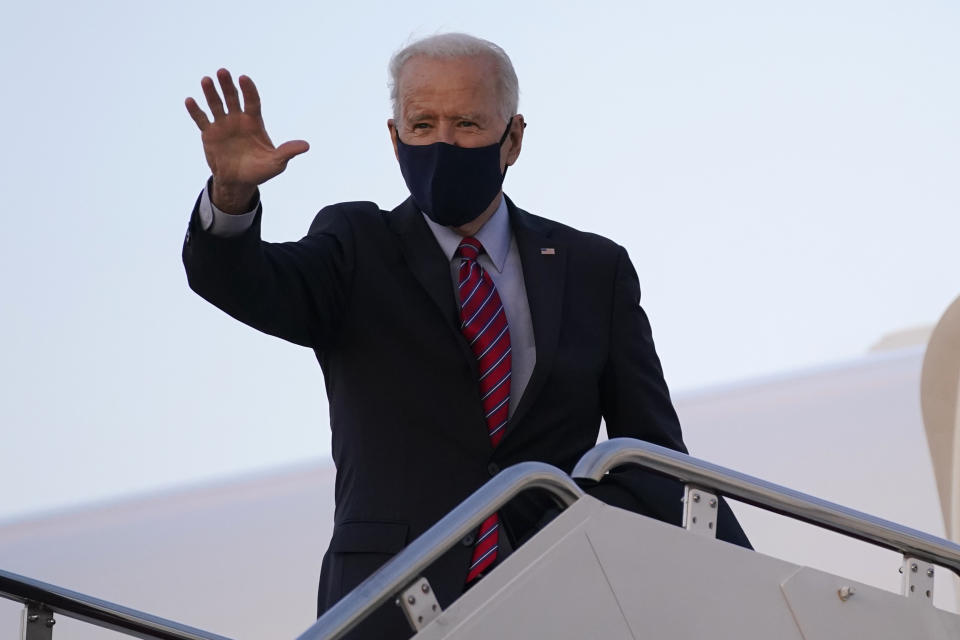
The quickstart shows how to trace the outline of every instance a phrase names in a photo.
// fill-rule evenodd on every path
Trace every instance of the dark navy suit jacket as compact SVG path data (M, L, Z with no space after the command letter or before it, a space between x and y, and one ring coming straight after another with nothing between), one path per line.
M201 230L195 206L182 252L190 285L197 293L232 316L264 332L313 349L322 368L329 401L333 459L337 467L335 526L321 569L318 609L321 613L501 469L526 460L544 461L569 472L581 455L595 444L602 417L610 437L630 436L686 452L640 298L639 280L625 250L609 240L527 213L508 200L509 216L521 259L535 337L537 365L496 451L491 447L480 400L475 359L459 328L459 317L447 259L411 199L389 213L366 201L328 206L316 216L307 235L298 242L267 243L260 240L260 212L251 228L238 238L219 238ZM679 524L682 509L680 484L653 474L632 470L588 490L607 502ZM443 606L461 594L473 546L468 539L440 558L426 574ZM533 534L549 516L550 502L540 495L518 497L500 513L504 529L514 545ZM405 637L410 634L398 610L391 605L376 613L353 637ZM725 504L717 531L721 538L743 545L750 544Z

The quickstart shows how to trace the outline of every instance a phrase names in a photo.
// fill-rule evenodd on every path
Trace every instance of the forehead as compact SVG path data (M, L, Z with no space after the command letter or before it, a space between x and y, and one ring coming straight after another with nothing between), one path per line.
M398 95L402 114L411 111L427 111L445 113L476 113L493 115L497 111L496 63L487 56L477 56L454 58L435 58L419 56L409 59L401 70L398 80Z

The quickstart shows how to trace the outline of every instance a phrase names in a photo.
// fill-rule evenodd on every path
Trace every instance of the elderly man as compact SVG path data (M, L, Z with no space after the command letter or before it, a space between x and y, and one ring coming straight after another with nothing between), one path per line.
M261 242L258 185L282 172L289 160L309 148L304 140L272 145L260 116L260 98L251 79L239 76L239 93L226 69L217 73L223 100L210 77L200 82L213 121L189 98L185 106L199 128L212 176L194 209L182 252L191 288L225 312L259 330L313 349L324 373L329 402L333 457L337 467L335 527L321 570L318 611L324 611L502 468L527 460L541 460L567 470L596 442L602 417L611 436L630 436L686 451L640 300L638 279L625 250L609 240L532 215L516 207L500 190L506 171L520 157L525 123L518 111L518 82L509 58L497 45L461 33L426 37L398 52L390 63L394 111L386 126L411 197L389 213L370 202L341 203L322 209L301 241L277 244ZM449 603L551 517L545 499L535 495L517 498L426 572L442 605ZM657 476L633 471L615 474L590 492L611 503L675 523L680 519L680 486ZM356 632L358 637L404 637L410 633L393 605L381 609ZM722 539L749 544L726 506L718 530Z

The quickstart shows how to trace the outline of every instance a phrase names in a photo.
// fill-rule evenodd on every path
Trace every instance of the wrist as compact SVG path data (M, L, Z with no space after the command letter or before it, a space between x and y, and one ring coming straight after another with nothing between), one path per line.
M257 191L257 187L248 185L223 185L214 178L210 190L210 198L213 205L222 212L234 215L246 213L254 208Z

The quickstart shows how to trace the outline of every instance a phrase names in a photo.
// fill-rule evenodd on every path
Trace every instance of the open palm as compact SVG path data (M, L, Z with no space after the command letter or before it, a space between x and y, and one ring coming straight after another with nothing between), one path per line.
M214 178L211 196L215 205L229 213L239 213L247 208L259 185L282 172L290 159L308 150L309 146L304 140L292 140L275 147L267 134L261 113L260 97L253 82L249 77L241 75L238 80L244 103L241 107L239 94L227 69L219 69L216 75L224 96L222 101L211 77L201 79L201 87L213 118L212 122L193 98L187 98L185 104L189 114L200 130L205 156Z

